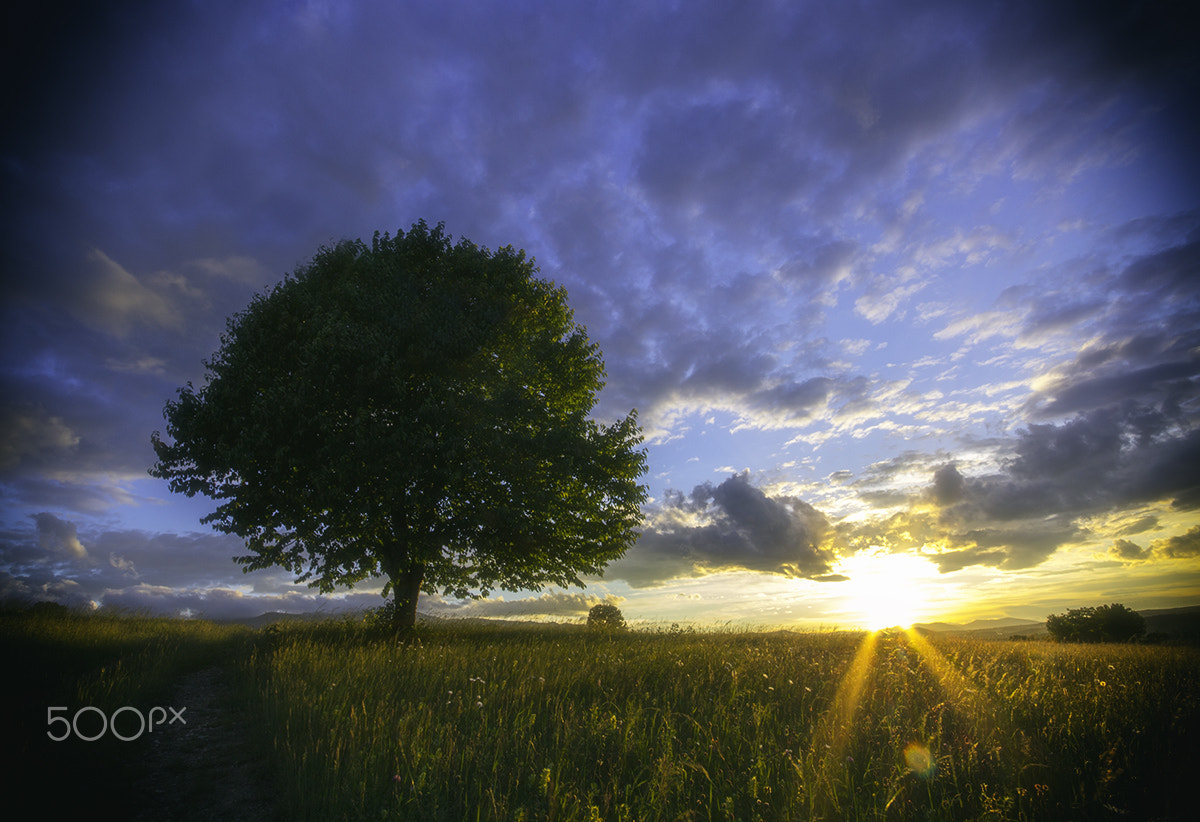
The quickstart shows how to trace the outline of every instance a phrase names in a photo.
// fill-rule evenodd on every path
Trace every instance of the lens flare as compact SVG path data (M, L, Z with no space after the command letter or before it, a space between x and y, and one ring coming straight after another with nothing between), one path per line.
M927 778L933 775L936 769L936 761L928 748L921 743L913 742L905 747L903 754L905 761L910 770L920 777Z

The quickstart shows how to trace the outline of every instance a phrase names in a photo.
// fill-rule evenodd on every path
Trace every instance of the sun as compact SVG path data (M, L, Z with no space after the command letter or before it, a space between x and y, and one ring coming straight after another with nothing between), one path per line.
M835 570L850 578L846 583L847 609L852 619L867 630L876 631L890 627L909 628L929 606L925 582L936 572L929 560L910 554L894 554L878 551L860 553L842 560Z

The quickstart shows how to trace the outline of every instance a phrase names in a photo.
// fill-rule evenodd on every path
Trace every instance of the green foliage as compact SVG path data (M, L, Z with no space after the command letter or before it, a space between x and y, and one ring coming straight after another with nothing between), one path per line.
M1114 604L1068 610L1065 614L1055 614L1047 617L1046 626L1051 636L1060 641L1081 642L1123 642L1144 635L1146 630L1145 620L1140 614L1121 604Z
M229 320L219 350L207 363L207 384L198 390L188 383L164 409L168 441L155 432L153 476L166 478L175 492L207 495L220 504L204 521L245 539L251 554L237 559L247 571L279 565L324 592L382 574L397 594L398 618L412 620L419 590L465 596L485 594L494 588L523 589L580 584L579 574L596 573L635 541L647 490L638 483L646 459L635 411L607 426L589 418L605 375L600 352L573 318L563 289L536 277L533 262L509 246L492 252L419 222L409 232L322 248L311 261Z
M593 630L620 631L627 629L623 615L618 607L611 603L599 603L591 608L588 615L587 624L588 628Z

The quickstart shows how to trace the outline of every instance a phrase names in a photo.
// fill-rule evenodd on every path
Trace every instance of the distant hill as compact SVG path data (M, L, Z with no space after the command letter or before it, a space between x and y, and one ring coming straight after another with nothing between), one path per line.
M320 612L298 613L300 614L281 612L267 612L254 617L218 620L214 621L226 624L240 624L255 628L261 628L277 622L309 622L320 621L340 616L340 614L335 614Z
M1044 622L1024 619L1005 617L1007 618L977 619L965 624L938 622L913 624L914 629L937 633L968 634L979 637L1007 637L1013 635L1032 635L1046 632Z
M1139 612L1145 619L1148 634L1163 634L1173 638L1185 639L1192 642L1200 642L1200 605L1175 609L1153 609Z

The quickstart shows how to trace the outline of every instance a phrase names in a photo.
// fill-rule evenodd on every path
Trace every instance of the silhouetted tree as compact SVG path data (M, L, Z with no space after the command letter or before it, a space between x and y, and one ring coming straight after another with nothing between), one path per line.
M589 612L587 623L588 629L599 630L624 630L627 626L620 610L616 605L609 603L601 603L592 607Z
M1047 617L1046 626L1051 636L1060 641L1087 642L1117 642L1126 641L1146 633L1145 620L1140 614L1119 603L1069 610L1064 614L1052 614Z
M491 252L464 240L453 246L440 224L431 231L422 220L408 232L321 248L313 259L230 319L201 389L188 384L164 408L168 441L153 433L157 462L149 472L188 496L204 493L220 505L202 521L245 539L251 555L235 558L247 571L280 565L324 592L382 574L393 597L396 630L412 627L420 591L479 597L498 587L536 590L547 584L582 585L579 574L597 572L633 544L647 490L637 482L646 465L635 411L606 427L589 417L605 375L600 352L573 318L563 289L536 277L535 264L510 246Z

